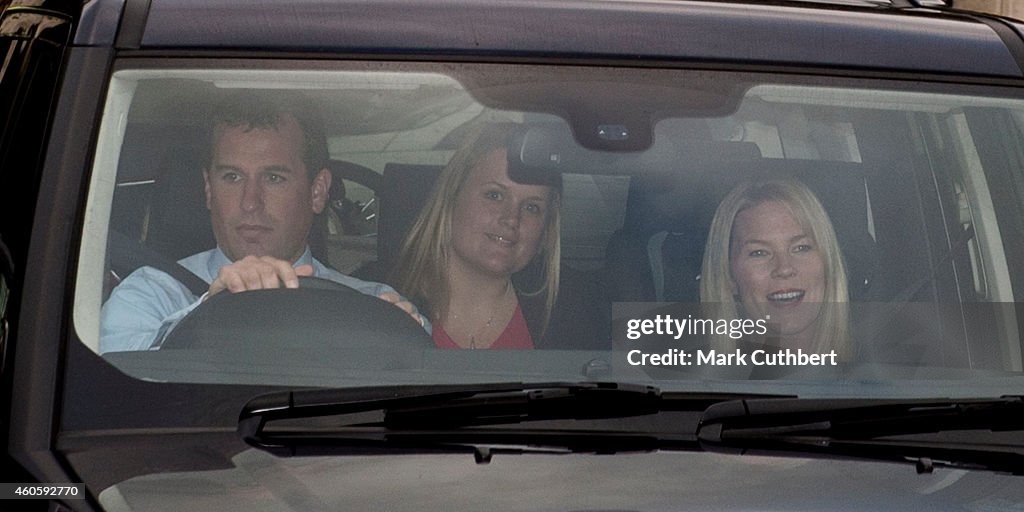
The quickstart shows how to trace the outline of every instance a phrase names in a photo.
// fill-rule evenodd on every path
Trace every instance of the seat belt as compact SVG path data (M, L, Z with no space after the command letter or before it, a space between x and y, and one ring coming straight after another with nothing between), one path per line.
M108 240L108 251L111 267L121 269L128 269L132 271L143 266L148 266L168 274L191 291L198 298L208 291L210 284L172 259L115 230L110 230Z

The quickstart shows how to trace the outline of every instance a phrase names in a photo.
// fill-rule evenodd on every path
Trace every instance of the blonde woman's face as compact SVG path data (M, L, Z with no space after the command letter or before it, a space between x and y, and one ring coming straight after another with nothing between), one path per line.
M825 267L823 254L810 233L802 227L787 205L781 202L766 202L742 211L736 216L733 227L730 250L730 269L735 289L748 316L755 319L764 318L784 336L812 334L825 294Z
M452 221L452 264L454 268L492 276L507 277L525 267L536 254L550 213L551 192L550 187L515 183L508 176L505 150L496 150L487 154L470 172L456 200Z

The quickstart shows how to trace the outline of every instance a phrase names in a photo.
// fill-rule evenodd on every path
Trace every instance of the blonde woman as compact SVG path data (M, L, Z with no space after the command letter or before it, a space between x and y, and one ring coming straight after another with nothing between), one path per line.
M431 195L406 239L392 281L416 303L425 308L433 325L433 337L438 348L494 349L535 349L547 326L558 292L560 247L559 230L560 175L555 174L531 183L514 182L509 176L508 149L521 126L513 123L497 123L480 126L469 135L440 175ZM539 284L528 290L517 289L512 277L532 263L540 266Z
M824 354L834 350L842 360L850 357L848 295L846 271L834 229L822 205L808 188L797 180L779 179L743 182L728 194L720 204L713 219L703 260L701 283L701 301L720 318L765 319L768 329L764 342L780 347ZM715 337L715 348L727 349L735 346L735 341L727 336Z

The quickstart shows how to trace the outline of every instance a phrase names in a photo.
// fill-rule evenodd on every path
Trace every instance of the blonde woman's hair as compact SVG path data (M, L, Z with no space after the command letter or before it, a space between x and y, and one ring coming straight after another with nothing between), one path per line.
M812 352L825 353L834 349L841 359L847 359L851 354L849 326L848 287L846 269L833 226L825 210L813 192L802 183L793 179L749 180L736 186L720 203L713 218L703 259L700 292L702 303L706 304L714 318L728 319L739 318L742 306L734 294L735 286L731 271L731 248L732 232L737 215L743 211L768 202L779 202L787 205L797 221L810 235L823 254L825 281L823 304L816 322ZM735 348L735 341L726 336L713 337L714 348L724 350Z
M496 150L508 150L523 126L516 123L501 122L478 125L471 130L440 175L432 190L430 197L405 239L396 265L392 272L392 282L399 291L427 310L432 322L441 323L447 316L451 298L446 275L451 256L452 221L457 200L470 173L486 156ZM555 176L551 184L550 205L538 255L542 269L541 286L536 290L518 292L529 296L544 294L545 306L540 333L531 333L536 341L541 338L547 327L557 297L560 268L560 176Z

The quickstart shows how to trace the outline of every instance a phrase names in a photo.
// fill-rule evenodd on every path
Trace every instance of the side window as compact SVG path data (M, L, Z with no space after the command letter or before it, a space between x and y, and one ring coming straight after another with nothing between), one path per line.
M957 160L956 166L961 172L953 177L953 187L955 214L955 222L961 233L965 233L964 249L966 250L964 266L969 272L970 279L965 281L961 288L970 300L978 300L1002 302L1013 302L1013 294L1010 284L1003 245L988 182L965 115L960 112L946 119Z
M24 257L19 249L27 246L32 208L25 206L25 197L34 197L38 186L38 174L42 164L43 146L54 104L54 97L64 50L70 36L70 20L50 11L39 11L30 8L6 9L0 18L0 55L4 55L3 64L0 68L0 179L4 180L0 192L0 230L10 247L17 251L14 257L20 259Z
M330 207L327 213L326 241L325 245L328 263L334 268L343 273L350 274L359 270L368 263L377 260L377 226L379 203L377 196L381 186L381 176L378 172L354 163L335 160L332 164L333 179L330 194Z
M1014 154L1021 152L1020 141L1007 136L1007 130L993 130L990 123L970 123L968 114L963 111L954 111L947 114L935 115L931 124L936 132L944 134L931 142L932 153L941 157L934 159L949 240L949 256L957 277L956 290L963 307L963 334L970 352L972 366L1017 371L1021 371L1021 349L1019 341L1019 326L1015 311L1013 281L1007 255L1013 254L1004 242L1019 219L1006 210L1011 204L1000 204L998 197L1003 191L1012 189L1005 171ZM990 119L1008 119L1004 112L989 112L984 116Z
M580 270L594 270L602 267L605 263L605 250L612 235L623 226L626 209L626 200L630 179L626 176L601 176L577 174L563 174L563 184L562 225L571 227L562 229L562 255L565 264Z
M756 144L763 157L778 159L821 160L843 162L862 162L861 156L852 123L847 119L848 113L844 110L837 110L832 108L799 106L749 100L734 116L709 121L713 139Z

